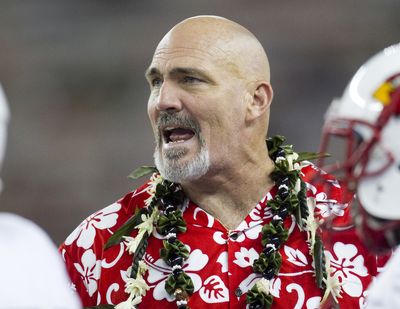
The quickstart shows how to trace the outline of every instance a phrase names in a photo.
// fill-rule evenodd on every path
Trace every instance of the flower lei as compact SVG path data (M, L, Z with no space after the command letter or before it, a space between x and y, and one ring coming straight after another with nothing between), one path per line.
M319 223L314 217L314 204L307 201L305 184L300 177L300 163L305 160L315 159L321 155L310 153L299 153L294 152L291 145L283 145L285 139L282 135L267 139L267 145L270 157L275 161L275 168L271 175L278 189L276 196L266 204L271 208L273 215L272 221L262 227L262 241L263 250L253 264L253 271L263 277L247 292L246 299L250 309L263 308L270 308L272 304L271 283L274 277L278 275L281 266L282 258L279 250L288 238L289 234L283 223L286 216L293 216L301 231L306 231L309 250L312 257L316 284L324 293L321 305L331 295L336 303L341 291L340 283L332 275L320 236L318 234ZM151 195L145 202L145 207L140 209L118 230L109 239L105 247L107 248L124 241L128 252L133 255L133 261L125 287L125 292L130 295L127 300L115 306L115 309L129 309L136 308L149 289L143 278L146 268L142 260L146 250L149 238L155 228L157 232L164 236L163 246L160 250L160 255L164 262L171 267L172 272L167 279L165 289L168 294L175 298L178 309L188 309L188 301L190 296L194 291L194 286L191 279L182 268L183 263L190 256L187 246L178 239L178 234L186 232L186 224L183 218L181 209L186 198L181 186L162 178L154 167L143 167L134 171L130 177L135 179L153 172L147 192ZM135 229L139 231L136 237L128 237ZM238 289L235 294L240 297L243 293ZM114 308L101 305L93 308Z

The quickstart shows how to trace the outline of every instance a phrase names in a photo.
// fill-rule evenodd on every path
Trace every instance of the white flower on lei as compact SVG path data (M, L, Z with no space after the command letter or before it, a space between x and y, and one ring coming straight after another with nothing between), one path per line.
M120 303L115 306L115 309L136 309L136 307L135 306L141 303L142 299L142 297L141 296L135 297L132 295L130 295L128 299L125 301Z
M136 279L130 278L127 279L127 281L125 285L125 289L124 291L129 294L133 295L136 297L140 296L145 295L147 290L151 289L149 287L140 274L139 273Z
M326 266L327 278L324 278L323 280L326 286L326 289L322 300L321 301L321 305L323 305L326 301L331 294L333 298L336 303L338 303L338 298L342 298L341 293L341 289L342 283L340 283L336 277L332 275L333 271L331 267L330 266L330 262L329 257L328 257L325 252Z
M83 253L81 260L82 264L74 263L75 268L79 273L88 292L89 296L92 296L97 290L97 280L100 278L101 260L96 260L96 257L91 248Z
M148 266L146 264L143 260L140 260L138 266L138 271L141 275L145 275L143 274L148 270Z
M145 233L139 233L136 237L124 236L123 237L125 246L126 244L126 249L129 253L130 254L134 254L144 234Z
M315 217L314 214L315 204L315 200L312 198L308 198L307 201L308 210L308 214L307 219L302 219L306 226L307 237L307 241L309 245L310 254L312 255L313 254L313 250L315 243L316 232L319 227L320 223Z
M352 244L345 244L341 242L336 242L333 247L333 255L330 251L325 251L325 256L329 259L333 277L339 281L342 285L343 291L347 294L353 297L360 297L363 290L363 286L360 277L364 277L368 275L367 269L364 264L364 258L362 255L358 255L358 251L356 246Z
M239 285L239 287L242 292L242 293L246 293L260 280L261 274L252 273L242 281ZM280 297L280 292L282 285L281 279L278 277L276 277L269 281L269 290L270 294L274 297Z
M112 227L116 224L118 217L117 212L121 209L121 205L119 203L115 203L93 214L84 220L67 238L65 242L66 245L71 245L76 239L76 246L86 249L90 248L93 245L96 233L96 230L102 230L107 229Z
M158 208L155 208L152 213L151 215L147 215L143 214L141 216L142 223L137 226L137 229L139 229L139 232L147 232L149 236L150 235L151 235L154 229L154 221L157 220L159 213L157 209Z
M338 203L337 200L333 199L328 199L326 193L324 192L320 192L315 196L316 208L318 209L317 214L319 214L324 218L328 217L333 214L333 215L338 216L342 216L344 215L344 211L348 206L348 204L346 204Z
M149 183L147 190L146 190L149 195L149 198L145 200L145 205L148 206L149 206L155 194L157 185L163 181L163 177L160 175L156 173L154 173L151 177Z
M300 168L301 168L299 163L293 163L293 161L297 160L299 156L296 152L293 152L293 154L290 154L286 156L286 161L287 159L289 167L288 169L289 171L296 170L300 170Z
M256 284L256 286L259 292L264 293L264 294L269 295L270 293L270 280L264 279L266 278L261 278Z
M150 236L154 229L154 222L158 216L159 213L157 209L154 209L151 215L147 215L143 214L141 216L142 223L141 223L136 227L139 231L136 237L124 236L122 237L126 240L124 242L127 247L126 249L129 253L130 254L134 254L144 235L147 231L148 236L149 234Z
M136 279L129 277L132 269L132 265L125 271L120 271L121 276L125 283L125 293L130 294L127 300L118 304L114 309L135 309L135 305L141 304L142 298L150 288L145 281L142 276L148 268L143 261L139 261L137 277Z

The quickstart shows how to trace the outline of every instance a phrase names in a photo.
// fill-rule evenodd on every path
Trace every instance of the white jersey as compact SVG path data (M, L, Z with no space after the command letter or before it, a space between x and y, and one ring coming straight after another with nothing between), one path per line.
M81 304L78 298L70 287L70 282L63 262L53 243L47 235L36 225L30 221L13 214L5 213L0 213L0 309L73 309L82 308Z
M400 247L398 247L393 255L390 259L385 266L384 270L378 275L376 279L371 285L368 290L367 308L374 309L387 309L400 308Z

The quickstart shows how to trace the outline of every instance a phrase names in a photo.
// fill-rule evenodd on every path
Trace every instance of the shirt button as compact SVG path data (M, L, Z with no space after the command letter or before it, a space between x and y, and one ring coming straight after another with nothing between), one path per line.
M241 297L243 293L241 289L239 287L235 290L235 294L237 297Z
M237 232L233 232L229 235L230 239L235 240L237 240L238 236L239 236Z

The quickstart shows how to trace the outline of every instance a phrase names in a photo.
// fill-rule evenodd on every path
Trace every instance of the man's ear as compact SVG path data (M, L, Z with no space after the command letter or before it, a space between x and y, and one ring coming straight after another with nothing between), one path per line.
M247 103L247 108L246 121L251 121L263 115L267 111L268 111L272 101L273 95L273 90L270 84L265 81L259 81L255 86L252 93L249 93L249 99ZM250 98L251 95L251 100Z

